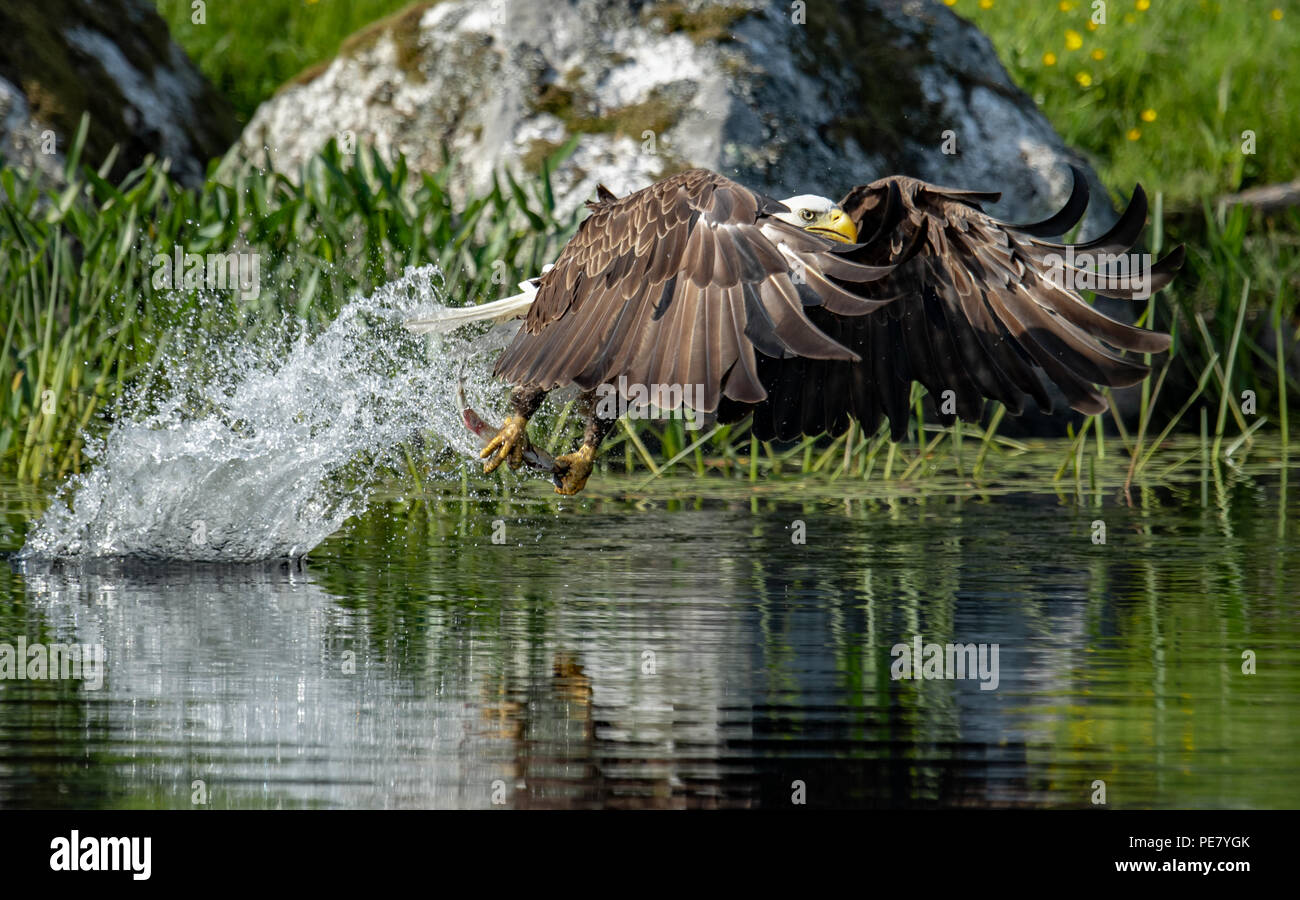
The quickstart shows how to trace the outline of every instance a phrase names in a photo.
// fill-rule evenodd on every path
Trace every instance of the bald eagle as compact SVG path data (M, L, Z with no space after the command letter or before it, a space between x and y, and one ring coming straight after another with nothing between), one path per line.
M525 316L521 330L496 362L494 375L512 384L512 414L481 451L486 471L521 464L530 448L526 426L550 390L577 385L586 422L580 447L555 459L556 492L573 495L585 486L600 444L619 416L598 404L598 396L658 398L661 412L686 411L728 422L752 414L754 435L763 440L843 433L854 419L870 434L887 418L895 442L906 434L911 384L917 380L934 398L946 397L944 421L978 419L988 398L1019 415L1029 397L1046 413L1052 406L1043 376L1057 387L1073 409L1092 415L1108 408L1096 385L1129 386L1142 380L1150 368L1126 353L1156 353L1169 348L1170 336L1109 319L1081 297L1082 289L1117 298L1142 298L1168 284L1184 259L1181 246L1144 271L1127 256L1145 224L1146 200L1140 185L1111 231L1087 243L1067 245L1051 242L1074 226L1089 203L1086 180L1076 168L1071 196L1060 212L1038 223L1014 225L994 219L981 208L1001 195L941 187L898 175L852 188L838 203L809 194L776 201L709 170L693 168L619 199L601 186L588 216L551 266L514 297L407 323L416 332L447 330L470 320Z

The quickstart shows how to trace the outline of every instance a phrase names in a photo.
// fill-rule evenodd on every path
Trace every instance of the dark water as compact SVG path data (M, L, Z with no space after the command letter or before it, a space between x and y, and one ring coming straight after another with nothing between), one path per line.
M0 642L102 644L107 658L99 691L72 680L0 680L0 807L190 807L201 789L212 807L788 807L799 785L809 806L1090 806L1100 780L1113 807L1300 807L1300 552L1296 548L1297 501L1282 465L1265 455L1249 470L1185 490L1143 490L1127 508L1112 489L1083 499L1042 490L999 494L871 496L855 485L660 481L649 493L607 477L594 497L557 503L540 484L523 484L513 499L391 499L375 504L296 566L214 567L120 563L0 568ZM998 644L998 687L982 691L979 679L892 680L892 646L923 642ZM11 484L1 489L0 549L16 550L43 497ZM1106 544L1093 543L1094 520L1106 523ZM1243 651L1254 651L1255 674L1243 674Z

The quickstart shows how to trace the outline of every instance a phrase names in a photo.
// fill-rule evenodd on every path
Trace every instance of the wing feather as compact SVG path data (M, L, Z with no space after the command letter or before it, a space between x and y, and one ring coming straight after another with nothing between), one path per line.
M941 419L944 391L954 391L956 415L968 420L980 417L985 399L1001 401L1014 414L1022 411L1027 396L1044 412L1052 408L1048 384L1054 384L1074 410L1090 415L1104 411L1107 403L1096 385L1126 387L1150 374L1140 354L1162 352L1169 347L1170 336L1121 322L1101 312L1070 286L1089 274L1098 294L1118 298L1141 297L1168 284L1184 260L1181 247L1150 267L1147 284L1104 282L1108 275L1126 273L1127 260L1100 257L1126 253L1139 237L1146 213L1146 195L1137 187L1127 208L1105 234L1085 243L1066 245L1047 240L1068 231L1084 213L1089 195L1083 175L1076 168L1074 188L1063 210L1039 222L1016 226L991 218L980 206L997 195L938 187L910 178L894 177L853 188L839 204L868 238L850 254L820 268L820 276L849 296L822 289L821 308L807 311L812 324L860 357L860 361L761 359L760 373L772 396L773 409L755 412L755 433L760 437L789 436L789 422L798 420L803 434L836 433L844 427L840 411L845 406L866 428L875 428L882 416L888 418L895 441L905 436L911 383L918 380L932 396ZM843 262L882 267L884 275L869 279L850 278ZM1082 253L1102 259L1095 274L1070 263ZM854 300L874 301L874 312L852 316ZM787 389L792 378L807 379L796 391Z
M891 267L850 260L855 245L835 244L770 217L782 206L714 173L692 169L620 199L603 192L551 269L540 278L536 298L518 335L496 363L496 374L512 382L549 390L572 382L585 389L624 378L644 386L702 384L701 412L715 412L724 394L733 400L754 404L766 396L755 355L782 357L800 354L818 358L853 360L857 355L818 329L807 317L800 291L794 287L792 263L773 242L773 236L790 243L808 283L803 288L817 304L859 315L877 307L881 301L857 295L844 286L882 278Z
M981 207L999 195L939 187L899 176L852 188L840 204L868 238L858 245L835 244L772 217L781 205L711 172L692 169L620 199L604 192L550 271L543 275L523 329L497 362L497 374L515 383L550 389L572 382L586 389L624 377L645 386L703 384L699 412L754 413L754 432L762 438L843 432L852 417L871 432L886 418L894 440L905 436L914 379L937 399L952 390L956 416L978 419L987 398L1019 414L1029 397L1043 410L1050 409L1052 383L1075 410L1090 414L1106 409L1097 385L1132 385L1150 372L1140 355L1167 350L1169 337L1104 315L1071 286L1071 279L1091 276L1104 297L1141 297L1168 284L1184 260L1181 247L1149 268L1146 285L1104 280L1126 272L1122 256L1139 237L1148 205L1140 186L1112 228L1090 242L1068 245L1051 241L1074 226L1087 208L1088 186L1078 169L1070 198L1059 212L1038 222L1015 226L992 218ZM1076 260L1081 253L1103 259L1091 272Z

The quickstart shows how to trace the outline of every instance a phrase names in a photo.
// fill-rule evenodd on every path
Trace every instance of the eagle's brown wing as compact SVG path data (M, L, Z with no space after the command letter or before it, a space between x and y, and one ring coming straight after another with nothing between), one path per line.
M625 376L628 385L704 385L700 412L715 412L722 396L748 405L765 399L756 356L857 360L857 354L827 336L807 319L807 308L817 306L839 316L862 316L883 304L862 294L867 284L889 273L892 262L880 267L849 260L857 245L837 244L770 217L785 207L715 173L699 169L683 172L618 200L603 196L541 281L535 301L518 335L496 363L495 374L513 383L551 389L573 383L586 390Z
M870 433L887 416L895 441L905 435L912 380L922 383L942 413L945 391L961 419L978 419L985 399L1000 400L1013 415L1021 412L1027 395L1045 412L1052 406L1040 372L1058 387L1073 409L1090 414L1105 411L1107 402L1094 385L1128 386L1148 375L1148 366L1123 352L1152 353L1168 349L1170 336L1130 326L1105 316L1068 285L1084 283L1061 277L1067 247L1043 239L1064 234L1081 216L1089 200L1085 179L1076 169L1074 191L1064 210L1046 221L1014 226L985 215L979 204L1000 196L937 187L911 178L892 177L852 189L840 204L869 239L852 254L854 260L880 265L898 264L886 279L852 287L855 292L887 304L866 317L846 318L811 309L809 319L831 338L857 352L859 361L759 358L759 376L769 396L755 411L754 430L763 439L844 432L851 415ZM1139 186L1126 210L1107 235L1073 247L1076 254L1121 254L1133 246L1146 220L1146 199ZM1184 259L1181 246L1151 267L1147 289L1153 292L1167 285ZM1096 288L1101 295L1132 299L1134 287L1118 283ZM732 418L748 410L724 403L723 418Z

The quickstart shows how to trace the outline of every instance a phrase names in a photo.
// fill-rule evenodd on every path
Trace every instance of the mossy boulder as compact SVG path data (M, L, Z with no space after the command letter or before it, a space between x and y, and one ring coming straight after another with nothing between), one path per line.
M352 145L402 151L417 168L441 167L444 149L461 163L460 186L480 188L502 167L531 171L575 133L585 136L555 177L559 205L576 209L601 181L617 193L634 190L687 165L707 166L777 195L814 192L838 198L852 185L896 172L973 188L1005 190L1006 198L996 212L1013 219L1040 216L1069 194L1069 163L1081 164L1027 97L1012 83L986 36L936 0L736 0L627 2L623 0L443 0L416 4L354 36L334 60L301 75L260 108L239 141L240 156L290 172L332 137L344 136Z
M170 38L167 26L149 0L8 0L0 5L0 155L21 168L44 173L57 183L68 146L85 111L92 116L82 160L98 166L115 144L120 148L112 173L119 178L150 154L171 160L172 170L184 183L200 183L209 160L224 153L239 134L238 125L230 106Z

